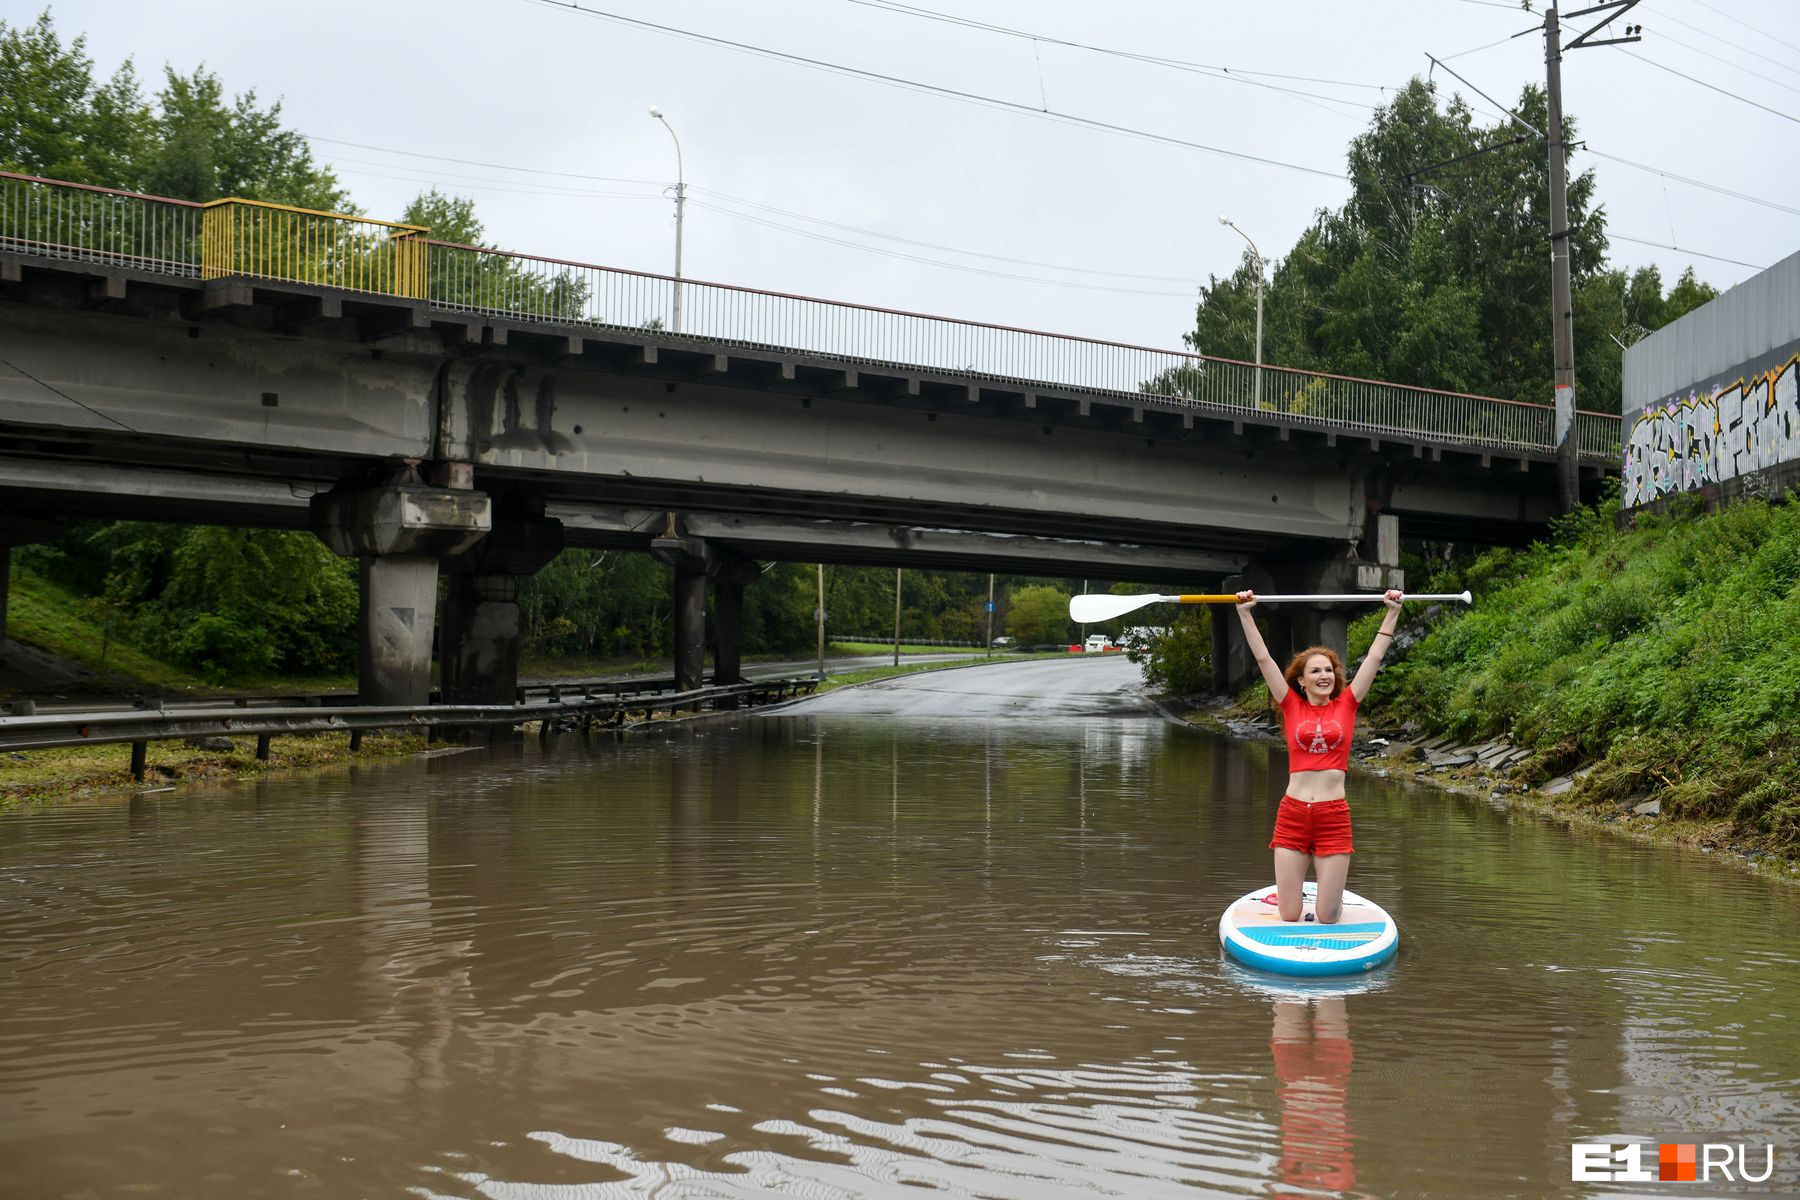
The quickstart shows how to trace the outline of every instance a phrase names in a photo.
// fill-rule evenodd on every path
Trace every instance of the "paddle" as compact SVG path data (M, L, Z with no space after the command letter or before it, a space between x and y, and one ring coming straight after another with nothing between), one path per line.
M1141 595L1083 594L1072 597L1069 607L1071 621L1082 624L1103 622L1150 605L1160 603L1201 604L1237 604L1236 594ZM1258 603L1331 603L1380 602L1385 598L1383 593L1366 594L1260 595L1256 597ZM1472 602L1471 592L1465 591L1457 594L1405 594L1405 601L1453 601L1467 604Z

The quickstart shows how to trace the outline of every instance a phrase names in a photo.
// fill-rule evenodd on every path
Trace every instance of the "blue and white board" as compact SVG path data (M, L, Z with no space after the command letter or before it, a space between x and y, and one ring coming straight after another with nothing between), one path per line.
M1282 922L1275 900L1275 888L1271 884L1249 893L1229 906L1220 920L1220 937L1225 950L1235 960L1255 968L1289 976L1324 976L1362 973L1391 960L1397 950L1398 928L1391 916L1380 906L1350 891L1343 892L1343 910L1338 924L1322 925L1314 921ZM1314 913L1316 883L1304 883L1304 916Z

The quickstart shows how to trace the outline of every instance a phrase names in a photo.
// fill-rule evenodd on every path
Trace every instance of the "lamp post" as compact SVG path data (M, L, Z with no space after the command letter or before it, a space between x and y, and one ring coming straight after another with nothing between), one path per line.
M677 155L678 179L675 189L676 228L672 330L679 333L682 328L682 251L685 190L684 172L679 138L659 107L652 106L648 111L652 117L663 125L674 141Z
M1253 389L1253 406L1260 410L1262 390L1262 343L1264 278L1264 261L1254 242L1224 214L1218 218L1220 224L1228 227L1239 233L1249 245L1257 267L1256 290L1255 369Z

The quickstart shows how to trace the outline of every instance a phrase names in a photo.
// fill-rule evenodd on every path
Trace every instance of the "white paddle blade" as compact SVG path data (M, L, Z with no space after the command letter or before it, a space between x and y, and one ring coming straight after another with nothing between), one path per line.
M1179 597L1156 594L1140 595L1082 594L1071 598L1069 609L1071 620L1079 624L1103 622L1155 603L1177 601Z

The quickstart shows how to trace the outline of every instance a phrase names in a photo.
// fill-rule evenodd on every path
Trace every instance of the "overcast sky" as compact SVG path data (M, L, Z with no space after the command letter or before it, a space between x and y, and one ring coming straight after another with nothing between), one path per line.
M1430 70L1429 52L1502 104L1544 77L1543 38L1515 0L1125 0L1109 5L1058 0L610 0L313 0L309 3L59 0L49 5L64 40L82 32L103 76L129 55L149 84L204 63L228 88L276 101L370 215L394 218L413 195L430 186L474 198L490 244L528 253L663 273L673 269L675 143L646 110L660 105L680 139L689 193L683 274L696 278L1167 348L1191 326L1197 286L1234 269L1245 243L1216 219L1228 213L1271 261L1284 255L1318 210L1343 203L1345 147L1398 85ZM1573 161L1596 169L1616 266L1660 265L1668 284L1687 266L1723 289L1800 248L1800 35L1793 0L1643 0L1628 17L1646 30L1642 44L1574 50L1564 58L1565 106L1592 150ZM1434 78L1493 120L1500 111L1439 68ZM0 0L8 23L31 21L42 5Z

